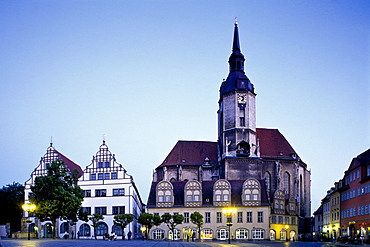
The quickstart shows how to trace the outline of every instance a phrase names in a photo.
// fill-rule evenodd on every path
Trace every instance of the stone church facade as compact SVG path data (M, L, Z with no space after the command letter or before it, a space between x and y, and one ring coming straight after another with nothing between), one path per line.
M218 142L190 141L179 141L161 164L155 169L147 206L148 212L160 215L164 213L183 214L185 219L183 224L179 225L173 233L163 224L151 230L151 237L157 239L165 238L180 239L185 237L184 233L191 231L196 232L196 226L189 221L190 214L197 211L203 215L204 224L199 238L206 239L217 239L224 240L229 238L244 239L297 240L300 234L308 232L311 208L310 193L310 172L306 165L278 129L256 128L256 94L254 90L254 86L246 75L244 69L245 58L241 52L237 25L235 23L232 51L228 61L230 70L228 77L221 84L220 91L218 117ZM232 207L235 213L231 217L225 215L223 209ZM226 226L226 222L233 223L230 227Z

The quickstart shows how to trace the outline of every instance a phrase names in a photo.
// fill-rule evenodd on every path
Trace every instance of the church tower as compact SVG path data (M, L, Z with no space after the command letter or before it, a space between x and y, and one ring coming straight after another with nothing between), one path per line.
M244 69L244 64L245 60L244 56L241 52L239 40L238 28L238 24L235 22L232 52L229 58L229 74L226 80L223 81L220 88L220 92L218 116L218 127L219 163L228 157L259 157L258 145L256 135L256 121L255 94L253 85L245 74Z

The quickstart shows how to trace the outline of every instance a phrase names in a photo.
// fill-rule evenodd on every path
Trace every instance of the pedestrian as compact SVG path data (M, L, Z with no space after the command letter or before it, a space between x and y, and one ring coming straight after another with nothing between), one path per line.
M127 236L128 238L128 240L130 240L132 235L132 233L133 232L129 231Z
M77 234L79 240L80 237L80 232L78 230Z

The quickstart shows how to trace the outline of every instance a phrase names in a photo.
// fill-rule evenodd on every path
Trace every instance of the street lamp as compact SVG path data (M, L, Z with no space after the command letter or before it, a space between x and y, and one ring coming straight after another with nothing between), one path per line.
M226 224L229 228L229 235L228 242L230 245L231 235L231 227L233 224L231 218L236 212L236 209L235 208L227 207L229 208L225 208L223 209L223 213L227 218L227 222Z
M27 216L29 218L29 213L34 211L36 209L36 205L34 204L23 204L22 207L22 209L28 213ZM27 225L28 233L28 240L30 240L30 227L29 223L33 222L32 221L31 219L28 219L25 221L29 224Z
M143 225L140 229L144 237L146 235L145 232L146 234L146 229L148 229L144 226ZM143 237L143 239L144 239L144 238Z
M289 225L285 225L286 231L286 241L289 241L289 234L288 233Z

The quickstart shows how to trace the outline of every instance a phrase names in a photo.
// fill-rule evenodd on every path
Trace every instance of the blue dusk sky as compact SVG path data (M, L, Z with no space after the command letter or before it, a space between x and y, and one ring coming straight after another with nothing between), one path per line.
M40 0L2 0L0 4L0 158L0 185L26 181L45 153L51 139L56 149L84 168L88 165L102 143L104 133L108 147L118 160L134 178L145 203L147 199L153 171L164 159L178 140L217 140L217 114L220 82L228 75L228 60L231 50L235 16L239 24L241 49L246 59L245 70L255 87L257 110L257 127L278 128L312 172L312 210L316 209L328 189L342 177L352 158L370 148L370 85L369 81L370 55L370 1L360 0L260 1L160 0L156 1Z

